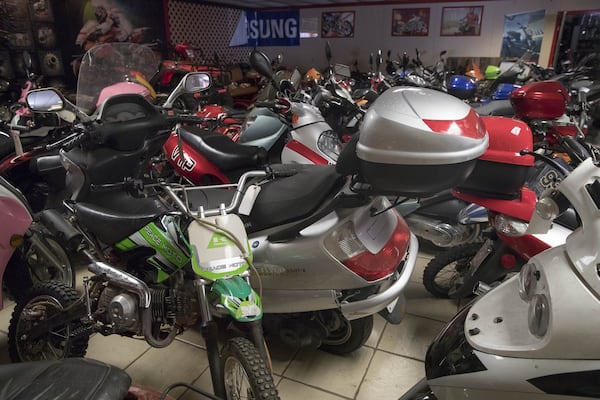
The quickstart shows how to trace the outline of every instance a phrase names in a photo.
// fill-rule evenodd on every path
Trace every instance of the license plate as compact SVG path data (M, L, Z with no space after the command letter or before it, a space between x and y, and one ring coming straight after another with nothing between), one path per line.
M472 274L491 253L493 248L493 242L491 239L487 239L472 259L470 269L470 271Z

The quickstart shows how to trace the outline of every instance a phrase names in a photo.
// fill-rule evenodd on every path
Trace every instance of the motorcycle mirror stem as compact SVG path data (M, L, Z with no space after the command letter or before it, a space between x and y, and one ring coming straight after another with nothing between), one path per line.
M330 43L328 40L325 45L325 50L326 58L329 65L331 62L332 57L332 53Z

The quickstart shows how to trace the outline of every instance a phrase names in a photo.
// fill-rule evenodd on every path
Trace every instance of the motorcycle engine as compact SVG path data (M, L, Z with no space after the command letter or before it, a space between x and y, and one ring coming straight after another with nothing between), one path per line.
M151 288L151 306L153 323L173 325L190 326L196 323L198 316L197 298L192 284L180 290L165 287ZM98 301L98 310L104 310L100 318L102 322L113 325L114 329L142 333L142 317L137 296L120 288L110 285L103 289Z

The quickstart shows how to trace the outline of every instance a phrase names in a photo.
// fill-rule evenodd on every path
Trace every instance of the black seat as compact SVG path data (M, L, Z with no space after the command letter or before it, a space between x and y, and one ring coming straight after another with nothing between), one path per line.
M80 202L72 204L76 214L82 225L95 235L97 239L106 244L113 244L123 239L136 232L149 223L167 211L165 206L157 200L141 198L131 202L124 202L117 206L113 206L107 208L100 205ZM128 205L137 205L135 208L128 207Z
M0 366L0 391L3 400L60 399L96 400L120 400L125 398L131 383L131 378L122 370L116 367L90 359L74 358L69 358L58 361L42 361L7 364Z
M241 145L234 142L228 137L220 134L202 135L196 135L183 127L179 129L179 134L184 141L191 146L223 172L227 172L245 168L252 168L261 166L265 164L267 159L267 152L263 147Z
M308 217L334 193L338 191L345 182L345 177L337 173L334 166L324 165L304 165L298 164L298 173L288 177L275 179L262 186L251 213L246 222L246 228L249 233L295 221Z

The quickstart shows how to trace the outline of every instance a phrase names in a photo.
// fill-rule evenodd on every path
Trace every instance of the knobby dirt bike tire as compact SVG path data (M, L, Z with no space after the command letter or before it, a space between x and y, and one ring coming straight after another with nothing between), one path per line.
M449 298L449 292L456 279L460 276L461 271L468 270L471 260L482 246L482 242L476 242L450 248L434 257L426 266L423 273L423 283L426 289L434 296L440 298ZM447 272L455 274L448 280L449 284L445 285L439 283L436 279L445 268L451 266L452 271ZM455 262L459 265L454 265Z
M33 343L27 341L27 327L32 321L27 321L23 312L34 305L38 307L38 312L43 309L42 314L55 312L59 312L75 302L80 297L75 289L57 281L50 281L36 284L17 302L10 321L8 337L9 354L12 361L16 362L66 358L71 357L85 357L89 340L89 332L76 337L70 337L58 343L58 347L50 347L62 336L67 336L74 331L82 328L82 323L78 321L72 321L67 325L63 327L65 332L57 334L48 333ZM47 348L60 350L60 353L53 351L50 357L40 351ZM30 345L39 350L30 352Z
M234 375L236 367L241 367L244 373L253 395L254 399L276 400L280 399L278 392L275 386L271 372L266 363L252 342L245 338L240 337L236 337L228 340L221 354L221 367L228 399L240 398L240 394L233 385L236 380ZM244 391L242 395L247 395Z

